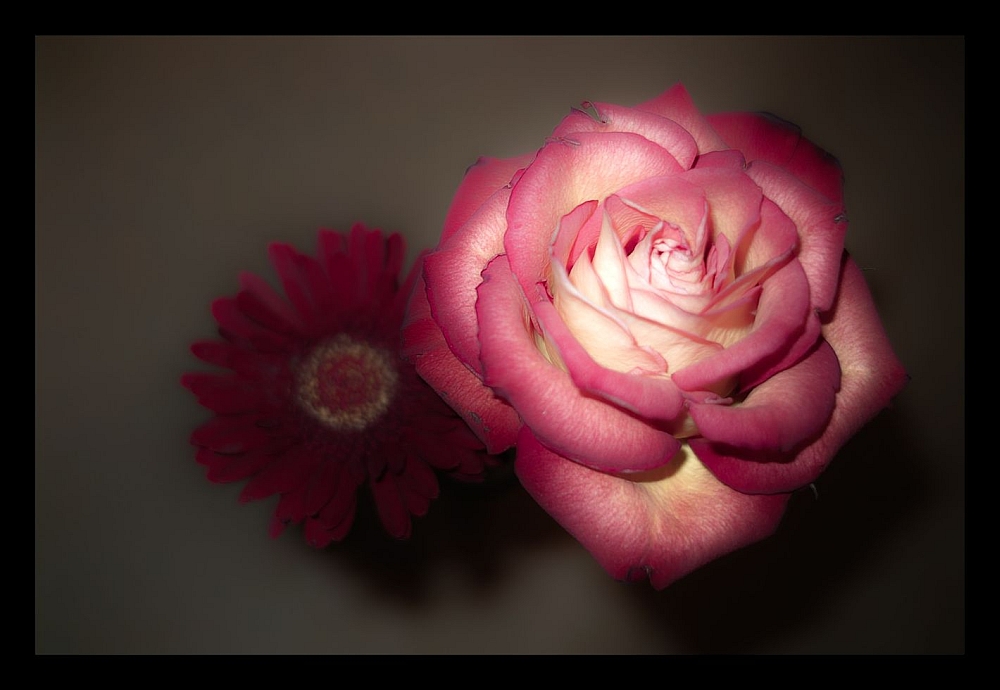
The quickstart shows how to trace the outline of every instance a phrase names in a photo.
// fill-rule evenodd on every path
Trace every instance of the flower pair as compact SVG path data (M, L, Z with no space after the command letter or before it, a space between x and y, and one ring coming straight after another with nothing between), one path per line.
M815 480L845 441L898 394L907 379L882 327L862 274L843 249L847 225L840 165L788 123L770 115L739 113L703 116L680 84L638 107L589 102L573 109L535 152L509 159L483 158L468 171L451 204L439 242L398 286L403 241L355 226L349 236L321 232L316 260L278 244L270 252L289 302L254 276L243 275L241 293L212 306L226 342L195 344L198 357L233 370L231 375L192 374L184 381L217 416L192 436L212 479L229 480L251 476L244 498L280 494L274 531L289 523L304 523L308 540L321 545L345 535L353 519L356 490L367 482L388 532L402 538L438 491L434 471L479 478L492 455L515 447L517 475L528 492L617 578L647 577L660 588L718 556L767 536L777 527L791 492Z

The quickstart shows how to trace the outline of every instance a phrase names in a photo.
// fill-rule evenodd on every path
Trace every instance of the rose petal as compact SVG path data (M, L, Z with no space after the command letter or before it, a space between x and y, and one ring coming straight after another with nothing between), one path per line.
M792 460L771 454L750 459L737 457L726 449L713 448L707 441L691 440L691 444L705 463L720 480L740 491L758 493L771 493L792 491L814 481L823 471L844 443L881 410L902 390L908 378L885 333L861 271L845 253L836 305L822 332L838 358L841 371L840 389L837 394L833 413L821 436L798 452Z
M519 435L515 470L526 490L618 580L633 580L647 577L658 590L716 558L771 535L779 524L788 496L751 496L734 491L715 479L685 446L668 465L639 477L623 478L591 470L557 455L542 445L527 427Z
M559 124L552 134L553 138L573 137L575 133L586 132L628 132L638 134L664 148L675 158L682 168L687 169L691 167L698 154L698 146L690 132L673 120L642 110L604 103L593 103L592 106L599 119L577 109L573 109L569 115Z
M473 165L468 168L453 198L445 218L441 238L442 242L446 240L470 219L480 206L491 196L501 188L508 186L517 171L527 166L534 157L533 153L505 159L486 157L480 157Z
M680 172L680 166L664 149L637 135L628 133L601 134L582 132L574 135L574 141L554 141L541 149L532 164L524 173L513 188L507 212L508 227L504 242L511 266L526 294L538 281L548 279L549 246L563 216L583 202L603 199L623 187L648 177Z
M597 200L590 200L582 203L561 218L553 240L551 250L553 257L567 267L573 267L580 257L587 252L594 244L602 226L602 214L597 212L601 205Z
M617 310L607 304L597 305L587 300L570 282L564 268L556 262L552 262L552 279L550 286L553 297L553 304L572 337L579 342L590 356L601 366L620 372L629 372L636 369L652 372L663 372L663 358L640 347L626 325L617 316Z
M740 375L738 391L744 392L756 387L776 374L792 366L815 347L821 336L821 326L820 319L816 312L810 311L807 315L805 323L800 335L784 352L780 357L769 357L747 367Z
M664 325L675 331L683 333L693 340L706 344L729 343L734 341L733 334L744 334L753 324L753 313L756 308L759 288L750 288L739 295L740 299L727 300L725 304L717 306L710 304L710 310L700 314L688 312L662 296L645 290L633 290L631 294L635 316L645 320ZM621 317L628 324L632 324L628 318Z
M825 342L821 342L810 355L794 366L776 374L752 390L743 402L734 405L690 404L689 411L701 434L707 441L731 445L752 450L773 450L786 452L823 430L832 413L836 394L840 381L839 363L833 351Z
M841 202L843 194L843 172L838 160L802 136L800 127L770 113L754 113L742 112L709 115L707 119L728 145L743 152L748 162L763 160L784 168L833 202Z
M498 398L492 390L484 385L482 379L454 356L447 344L440 328L431 316L422 278L417 278L403 330L402 355L414 364L420 376L438 392L441 398L458 412L491 453L499 453L513 445L521 424L519 416L506 402Z
M811 291L811 303L816 310L825 311L831 307L836 292L840 257L844 247L844 238L848 227L842 203L833 203L785 170L759 160L748 169L748 175L760 186L766 197L772 200L796 225L800 239L800 248L798 259L807 274Z
M736 375L770 357L780 357L796 340L803 330L809 308L809 286L801 266L794 260L790 260L763 284L754 327L746 337L717 354L674 373L674 381L683 390L713 390L712 385Z
M601 219L601 231L596 244L591 264L594 274L598 276L611 303L619 308L628 310L632 308L629 292L629 284L627 259L618 236L614 231L609 214L602 208Z
M714 355L722 350L721 346L691 333L650 321L639 316L620 311L615 314L625 324L639 346L654 350L666 359L668 371L673 372Z
M548 341L553 343L575 384L583 390L595 394L644 418L652 420L671 421L680 411L684 400L674 384L668 377L641 373L624 373L599 365L573 336L552 304L545 300L534 303L533 308Z
M631 207L637 209L643 213L671 224L680 229L691 252L696 253L705 247L699 247L698 229L704 223L706 212L706 199L704 191L699 187L688 182L686 175L664 176L649 178L623 188L615 196Z
M692 135L696 142L700 153L705 153L730 148L723 139L714 129L706 118L698 110L685 87L681 84L677 84L655 98L638 105L635 109L651 112L670 119L676 122Z
M476 288L481 281L481 270L492 258L503 252L503 239L506 228L505 213L511 193L510 188L502 188L489 197L475 212L465 224L451 234L450 238L425 257L423 272L427 297L432 316L440 328L452 352L467 366L479 373L479 348L475 310Z
M679 446L676 439L621 410L581 392L568 374L550 362L539 352L530 326L527 305L512 273L506 255L493 260L484 272L484 283L480 286L477 307L480 322L481 353L486 382L517 409L523 419L546 444L566 456L595 468L628 471L649 469L667 462Z

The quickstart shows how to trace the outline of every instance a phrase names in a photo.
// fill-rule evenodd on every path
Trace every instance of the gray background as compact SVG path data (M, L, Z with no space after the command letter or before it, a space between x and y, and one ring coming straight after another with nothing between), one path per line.
M35 648L37 653L949 653L964 652L964 38L638 37L610 37L36 38L35 147ZM841 159L847 179L848 247L864 267L892 341L913 379L894 406L849 442L812 492L796 494L777 536L711 564L663 591L615 582L509 479L476 489L449 485L407 543L382 538L366 513L348 541L316 552L294 530L273 541L266 534L273 501L238 505L239 485L210 485L186 438L209 415L177 381L184 371L198 368L187 343L215 334L209 300L235 291L240 269L273 277L264 247L278 239L312 250L318 227L348 229L355 220L406 234L412 255L434 243L451 197L467 166L480 155L506 156L534 150L573 104L589 99L633 105L681 80L703 111L768 110L801 125L807 135Z

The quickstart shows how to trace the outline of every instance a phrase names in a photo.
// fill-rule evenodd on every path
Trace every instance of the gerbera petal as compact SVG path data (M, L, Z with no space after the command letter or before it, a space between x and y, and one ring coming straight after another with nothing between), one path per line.
M278 502L274 515L279 521L286 523L290 522L295 523L300 523L308 514L305 508L306 494L306 485L300 485L281 495Z
M396 476L390 473L384 473L379 479L373 479L370 483L372 493L380 519L387 532L394 537L400 539L409 538L412 529L410 514L399 489Z
M306 492L304 499L304 514L309 515L314 515L320 512L323 508L336 494L345 473L346 464L341 456L323 457L323 459L305 486Z
M621 471L633 471L654 468L668 461L678 447L678 442L670 434L656 429L626 412L583 393L566 373L544 358L538 350L530 328L527 307L505 255L493 260L484 272L484 282L480 287L477 308L481 330L482 356L486 382L511 402L539 438L565 456L592 467Z
M273 460L274 456L260 449L236 454L220 454L208 448L199 448L197 458L198 463L207 465L208 469L206 476L212 483L228 483L244 479L256 473Z
M307 278L303 273L298 262L298 253L290 244L274 242L268 246L269 257L289 300L307 327L311 325L316 317L315 305L311 296Z
M284 335L299 336L304 332L301 318L284 298L283 300L265 280L255 274L245 271L240 273L239 279L243 289L237 296L237 304L248 317L270 329Z
M290 449L279 456L256 475L246 484L239 497L241 503L256 500L278 493L286 493L298 488L307 481L320 462L319 455L297 446Z
M356 497L358 488L364 483L365 479L363 475L359 477L351 470L351 464L342 468L335 490L330 497L328 501L317 514L317 518L327 530L333 530L346 521L350 523L353 519L356 506Z
M715 479L686 447L667 465L658 470L626 478L597 472L551 452L526 427L519 437L515 469L522 484L535 500L581 543L615 579L627 580L648 578L654 587L661 589L705 563L770 535L780 522L788 496L751 496L734 491Z
M200 340L193 343L190 348L192 353L201 360L209 364L231 369L235 369L233 362L234 356L243 351L236 346L228 342L213 340Z
M227 297L214 300L211 306L212 313L219 325L221 334L230 341L248 346L264 353L281 352L286 352L294 341L288 337L267 329L246 316L238 306L236 299Z
M192 434L190 440L193 445L209 448L220 453L239 453L263 446L272 440L271 434L256 424L260 418L259 412L234 415L216 416L200 425Z
M354 262L347 252L347 243L343 235L327 230L319 232L318 241L318 257L324 269L331 287L331 292L337 297L335 310L337 314L342 314L354 308L359 303L359 278Z
M386 270L390 257L388 252L392 249L379 230L371 230L358 222L352 228L348 243L350 255L357 269L357 274L360 281L360 294L365 297L365 302L381 303L388 297L387 288L391 290L398 274L387 275ZM394 240L399 243L402 239L397 235ZM390 260L395 262L397 257Z
M200 404L222 415L243 413L273 407L258 382L237 376L196 373L190 373L182 376L182 384L196 395Z
M304 532L307 543L317 548L324 548L334 541L340 541L346 536L353 524L356 512L356 500L353 493L348 503L339 516L339 521L327 522L321 517L310 517L306 519Z

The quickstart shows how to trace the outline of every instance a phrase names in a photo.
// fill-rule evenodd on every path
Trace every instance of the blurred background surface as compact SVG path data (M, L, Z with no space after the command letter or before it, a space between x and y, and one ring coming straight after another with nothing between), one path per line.
M964 39L960 37L481 37L38 37L35 52L35 648L37 653L960 653L965 651L964 422ZM764 109L802 126L804 134L839 158L845 171L850 251L865 270L891 339L913 380L893 405L846 445L812 492L796 495L776 536L706 566L663 591L614 581L513 482L477 489L448 484L407 543L384 539L368 514L344 543L316 552L293 529L275 541L266 534L273 501L238 504L239 485L210 485L188 442L189 431L210 416L178 382L181 373L199 367L187 344L216 333L208 303L236 290L239 270L272 276L265 245L277 239L311 251L320 226L346 230L357 220L406 235L411 256L434 244L453 191L479 155L508 156L537 149L570 107L588 99L634 106L682 80L703 112Z

